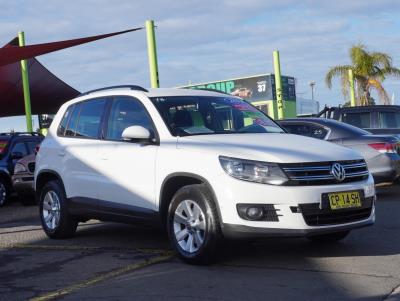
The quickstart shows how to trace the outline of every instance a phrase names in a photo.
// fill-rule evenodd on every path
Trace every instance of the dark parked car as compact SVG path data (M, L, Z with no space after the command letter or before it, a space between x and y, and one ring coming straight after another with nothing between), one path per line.
M27 205L34 204L35 200L34 195L34 173L35 167L36 153L24 157L16 162L14 170L14 174L12 176L12 186L14 190L17 194L22 204Z
M0 207L4 205L13 191L12 182L11 178L14 172L14 168L17 161L26 156L35 153L35 149L38 144L40 144L44 137L37 133L0 133Z
M375 183L390 182L396 181L400 175L400 141L396 136L382 135L373 135L369 132L345 123L330 119L320 118L299 118L295 119L288 119L277 122L286 129L289 133L312 137L329 141L351 148L360 152L364 157L370 171L374 177Z
M322 117L329 118L341 121L366 130L374 134L395 135L400 137L400 106L394 105L376 105L372 106L341 107L327 107L318 114L318 117Z

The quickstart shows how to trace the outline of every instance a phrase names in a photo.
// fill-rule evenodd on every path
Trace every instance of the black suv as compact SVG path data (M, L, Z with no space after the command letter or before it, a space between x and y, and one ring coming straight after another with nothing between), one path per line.
M400 136L400 106L394 105L375 105L371 106L343 107L325 107L318 115L318 117L322 117L329 118L341 121L366 130L374 134L380 134Z
M11 177L14 171L14 167L17 161L27 155L34 153L36 146L40 144L44 138L41 134L35 133L21 133L0 133L0 207L4 205L8 199L12 191Z

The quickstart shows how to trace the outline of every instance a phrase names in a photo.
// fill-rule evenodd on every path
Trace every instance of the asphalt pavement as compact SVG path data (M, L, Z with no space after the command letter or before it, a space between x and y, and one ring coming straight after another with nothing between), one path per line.
M171 251L166 236L158 230L129 225L91 221L80 225L75 238L62 240L51 240L46 237L40 226L37 206L23 207L15 200L0 210L0 300L175 300L366 300L400 300L400 187L380 188L377 206L377 220L374 226L354 231L342 242L332 245L316 245L305 239L266 239L253 241L225 242L218 263L208 266L192 266L182 263Z

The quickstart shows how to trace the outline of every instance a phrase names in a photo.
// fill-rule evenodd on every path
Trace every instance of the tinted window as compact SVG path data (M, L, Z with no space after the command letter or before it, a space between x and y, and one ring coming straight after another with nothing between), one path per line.
M76 127L75 136L79 137L92 138L97 138L98 136L102 114L103 114L105 103L105 99L95 99L97 100L92 100L81 103L81 108L78 120Z
M394 112L380 112L380 128L400 128L400 113Z
M368 112L364 112L362 113L343 113L342 117L342 121L360 128L370 128L371 126L371 114Z
M36 145L37 147L40 143L40 141L29 141L27 142L28 150L29 154L31 154L35 152Z
M70 106L65 113L58 128L57 133L58 135L62 136L66 133L65 132L69 118L71 114L73 107L74 106Z
M22 156L26 156L28 154L26 146L24 142L20 142L15 144L12 150L12 153L18 152L22 154Z
M216 134L247 133L283 133L282 129L263 113L248 103L240 99L231 97L188 96L173 96L169 97L155 97L151 99L159 111L170 130L173 135L178 136Z
M328 133L328 130L326 128L314 125L310 127L311 133L310 133L311 135L310 136L314 138L320 139L324 139Z
M147 129L151 132L153 132L153 128L152 123L148 114L146 110L141 103L137 100L133 98L129 97L121 97L114 100L111 108L110 115L108 121L108 126L105 139L118 140L122 140L122 133L127 127L132 126L141 126Z
M299 123L301 124L285 124L284 126L287 130L289 133L299 135L311 137L319 139L324 139L329 131L326 128L319 126L311 124L303 123Z
M68 123L67 128L66 126L65 136L75 136L76 128L78 120L81 107L81 104L77 104L73 106L71 116Z

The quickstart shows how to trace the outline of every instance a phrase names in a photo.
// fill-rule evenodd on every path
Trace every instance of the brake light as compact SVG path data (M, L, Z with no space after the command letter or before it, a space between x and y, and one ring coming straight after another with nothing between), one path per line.
M375 149L381 153L397 153L397 144L395 143L373 143L371 144L367 144L371 147Z
M0 141L0 155L3 154L7 146L7 141Z

